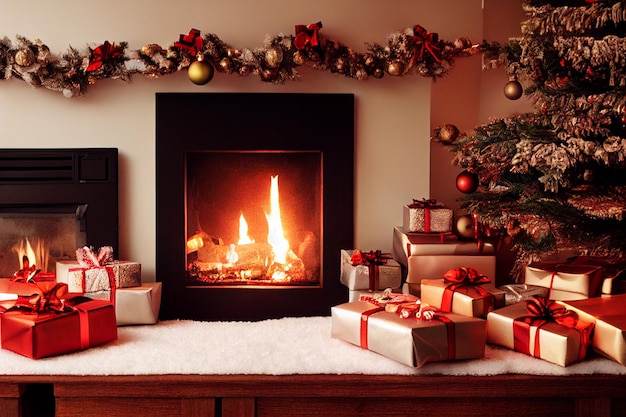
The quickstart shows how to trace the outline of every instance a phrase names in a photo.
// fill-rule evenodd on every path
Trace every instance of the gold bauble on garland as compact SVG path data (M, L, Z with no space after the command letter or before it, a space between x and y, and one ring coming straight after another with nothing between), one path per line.
M35 60L35 56L32 50L28 48L23 48L16 52L15 57L15 61L17 65L24 67L28 67L33 64Z
M267 65L271 68L276 68L280 66L283 60L283 52L281 48L269 48L265 53L265 61Z
M195 84L200 85L204 85L211 81L214 75L214 69L211 63L200 59L191 63L188 68L188 76L191 81Z
M399 61L393 61L388 64L387 68L387 72L391 75L396 76L401 76L404 70L404 65Z

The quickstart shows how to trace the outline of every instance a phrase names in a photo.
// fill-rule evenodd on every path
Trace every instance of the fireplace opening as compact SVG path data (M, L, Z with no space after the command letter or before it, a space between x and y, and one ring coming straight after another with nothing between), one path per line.
M354 96L348 94L226 93L158 93L156 99L156 193L157 281L164 283L160 319L229 320L257 320L290 316L330 315L330 307L348 300L347 288L339 282L341 249L353 247Z
M315 286L321 285L322 221L322 161L320 152L307 151L249 152L217 152L189 152L186 157L187 285Z
M53 279L57 261L76 260L76 249L85 246L112 246L116 252L118 243L118 195L117 174L118 154L115 148L85 148L81 149L0 149L0 278L16 276L23 278Z

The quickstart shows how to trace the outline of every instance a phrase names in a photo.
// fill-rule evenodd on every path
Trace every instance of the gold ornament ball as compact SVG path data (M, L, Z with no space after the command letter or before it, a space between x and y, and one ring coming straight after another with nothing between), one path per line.
M505 84L504 89L504 94L508 99L512 100L516 100L520 98L523 94L523 89L521 84L516 80L511 80Z
M271 48L266 51L265 56L265 61L270 68L276 68L280 66L283 60L283 53L282 49L278 48Z
M437 139L442 143L445 144L452 144L458 139L460 132L458 128L454 125L450 124L445 124L435 131Z
M293 54L293 60L294 64L299 65L303 65L306 61L306 55L302 51L298 51Z
M401 76L404 70L404 66L401 62L397 61L392 61L394 62L389 63L387 68L387 72L391 75L396 76Z
M208 84L206 83L210 82L214 75L214 69L211 63L203 60L196 60L189 65L188 70L188 77L194 84L201 85Z
M221 59L219 64L221 68L225 73L230 74L233 70L233 66L232 61L228 58L225 58Z
M33 64L35 59L35 56L32 50L28 48L23 48L16 52L15 56L15 60L16 64L23 67L27 67Z
M456 224L456 232L459 238L464 239L474 239L474 222L472 216L468 215L462 215L457 218Z
M384 74L384 72L380 67L379 69L378 67L373 70L372 75L376 78L381 79L379 78L383 78Z

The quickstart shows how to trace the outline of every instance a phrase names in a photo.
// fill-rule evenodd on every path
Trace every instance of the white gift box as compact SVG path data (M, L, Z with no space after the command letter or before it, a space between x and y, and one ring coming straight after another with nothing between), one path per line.
M116 289L114 300L117 324L118 326L148 324L154 324L158 321L158 317L160 309L162 286L162 282L147 282L138 287L120 288ZM103 291L87 294L91 298L110 299L110 291Z

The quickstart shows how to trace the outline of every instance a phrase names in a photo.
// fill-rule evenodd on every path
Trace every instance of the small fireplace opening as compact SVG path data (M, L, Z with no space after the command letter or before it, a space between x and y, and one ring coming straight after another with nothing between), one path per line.
M118 222L117 149L86 148L82 149L0 149L0 277L11 277L15 275L26 279L36 275L40 279L53 279L57 261L75 260L76 249L85 246L112 246L117 250L118 240Z
M329 315L331 306L347 300L347 290L339 281L341 249L352 247L353 235L354 96L346 94L182 93L158 93L157 98L156 178L157 208L157 280L163 282L161 319L232 320L257 320L290 316Z

